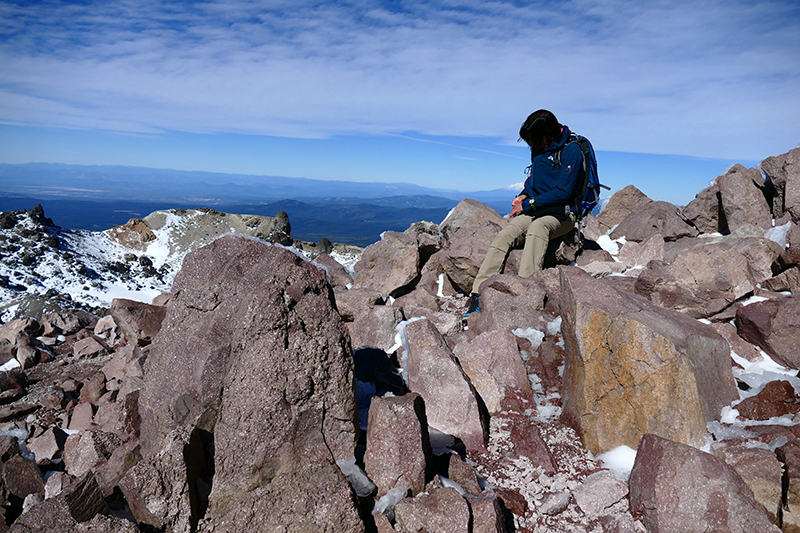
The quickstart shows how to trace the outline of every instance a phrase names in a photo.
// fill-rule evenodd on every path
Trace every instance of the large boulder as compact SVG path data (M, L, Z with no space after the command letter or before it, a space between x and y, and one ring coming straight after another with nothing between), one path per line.
M633 185L629 185L613 194L603 209L596 218L603 232L612 228L623 222L628 216L639 211L645 206L649 204L653 201L637 188Z
M800 345L797 341L800 335L800 301L796 296L760 301L739 308L736 313L735 324L740 337L761 348L779 363L794 369L800 369Z
M421 263L420 264L419 242L416 234L389 232L384 232L382 240L367 247L363 252L361 258L354 266L354 286L361 288L368 289L391 295L401 294L407 291L407 287L419 276Z
M746 257L734 248L724 243L718 243L691 249L679 254L672 263L668 264L662 261L651 261L639 276L635 285L637 292L660 306L679 310L695 318L703 318L711 316L730 306L734 301L751 292L756 288L756 282L753 277Z
M705 443L707 422L718 420L722 408L738 398L731 370L730 349L727 342L709 326L702 324L682 313L659 307L640 297L622 291L601 279L596 279L574 267L561 267L561 276L563 293L561 329L566 349L563 392L563 411L566 421L578 429L587 448L594 453L606 452L622 445L635 448L642 434L653 433L687 444L701 446Z
M753 492L756 502L764 508L773 523L778 524L779 520L782 495L782 486L783 468L775 453L768 449L754 448L743 446L732 446L721 448L714 451L714 455L731 465L747 484Z
M775 196L773 200L773 211L776 218L781 218L788 214L795 224L800 224L800 146L784 154L767 158L761 162L761 167L768 179Z
M612 239L623 237L630 241L642 242L655 235L662 235L665 241L673 241L683 237L694 237L698 235L698 229L686 222L680 215L676 206L667 202L659 201L648 203L626 217L610 234Z
M488 414L480 404L476 390L453 354L447 343L431 321L426 319L420 319L407 324L405 329L408 342L407 367L408 386L411 391L419 393L424 399L429 426L439 431L459 438L469 450L485 451L488 440Z
M781 530L772 523L765 510L756 503L752 491L733 468L709 453L651 434L642 437L629 481L631 511L640 517L649 533L672 533L678 531L688 533L720 532L741 533L777 533Z
M114 298L112 302L110 311L115 323L120 329L128 341L143 346L150 344L160 329L163 320L166 314L166 307L153 305L126 299Z
M698 193L692 201L681 210L682 217L693 225L702 233L706 233L727 232L727 227L720 227L720 220L724 223L725 219L721 209L719 186L715 179L710 186Z
M508 329L480 334L471 340L463 340L454 347L453 352L485 404L490 414L498 414L504 411L522 412L535 406L532 390L517 345L516 337Z
M183 428L191 435L213 435L214 477L205 517L211 531L235 530L256 517L267 527L300 527L305 523L326 524L340 528L359 523L349 488L335 462L353 454L356 436L356 412L352 355L346 329L332 303L332 291L320 269L287 250L242 237L226 236L186 256L172 287L173 298L161 329L151 346L145 367L145 383L139 398L142 456L150 462L158 455L171 431ZM304 515L283 500L264 496L282 490L287 498L299 498L301 494L315 494Z
M737 163L726 174L718 178L717 182L720 190L720 199L728 229L733 232L745 225L754 225L765 231L772 226L772 215L767 201L762 190L763 180L760 172L753 168L748 169Z
M370 406L366 453L364 459L366 473L377 486L377 498L384 496L388 491L400 486L406 487L412 495L417 495L424 490L432 462L432 455L428 433L424 402L418 394L411 393L399 397L373 398Z
M513 274L500 274L492 277L482 284L482 291L480 297L481 312L469 316L469 327L477 333L482 333L500 330L510 331L519 328L541 328L547 321L547 317L544 311L547 298L547 291L542 280L543 276L540 272L526 278L522 278Z
M440 231L444 244L439 260L445 272L455 287L464 293L469 293L476 275L482 263L490 244L499 231L507 224L507 220L500 216L496 211L481 203L471 199L464 199L454 208L440 225Z

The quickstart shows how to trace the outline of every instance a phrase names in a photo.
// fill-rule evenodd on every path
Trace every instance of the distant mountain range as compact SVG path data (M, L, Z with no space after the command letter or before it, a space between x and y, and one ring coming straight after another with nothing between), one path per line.
M424 220L439 223L462 198L474 198L505 214L516 191L505 189L469 192L435 189L404 183L328 181L314 179L182 171L120 166L90 166L32 163L18 165L0 164L0 211L30 209L38 203L42 204L46 214L59 226L66 229L104 230L161 209L207 207L231 213L247 213L270 216L284 210L289 216L293 237L313 242L324 237L336 242L366 246L378 240L382 231L404 231L414 222Z

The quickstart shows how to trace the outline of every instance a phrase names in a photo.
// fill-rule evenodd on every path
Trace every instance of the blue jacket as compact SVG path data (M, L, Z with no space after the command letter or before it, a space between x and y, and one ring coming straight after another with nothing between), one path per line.
M575 196L574 192L579 175L583 172L583 153L577 143L568 143L571 132L567 126L563 126L561 137L553 142L542 151L533 151L530 173L524 184L523 192L529 197L522 202L523 213L533 216L550 215L558 215L565 216L564 206L570 205L573 201ZM562 148L560 168L555 163L555 153ZM571 206L571 211L576 211L575 206ZM529 200L533 198L533 207Z

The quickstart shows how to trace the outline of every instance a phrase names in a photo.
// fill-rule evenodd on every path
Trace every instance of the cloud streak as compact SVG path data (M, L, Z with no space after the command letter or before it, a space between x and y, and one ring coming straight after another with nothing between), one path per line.
M514 143L519 122L535 108L546 107L591 137L600 150L758 159L777 153L775 141L792 148L800 139L800 9L792 2L703 1L646 2L607 0L550 3L417 1L387 3L360 1L336 3L233 0L188 2L124 1L116 2L44 2L37 5L0 1L0 121L5 123L155 134L166 130L318 138L339 135L384 135L415 131L424 135L483 136Z

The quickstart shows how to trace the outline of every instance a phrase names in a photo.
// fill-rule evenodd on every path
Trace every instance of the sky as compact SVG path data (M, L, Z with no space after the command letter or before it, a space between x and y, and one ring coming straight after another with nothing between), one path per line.
M0 163L53 162L75 164L106 164L322 179L414 183L436 188L466 191L495 189L522 182L529 154L517 130L528 114L542 107L553 111L561 122L590 139L598 152L600 180L617 190L631 182L654 199L685 203L735 162L754 167L762 159L789 151L800 143L800 4L792 0L765 2L732 0L430 1L375 1L325 2L300 0L114 1L0 1Z

